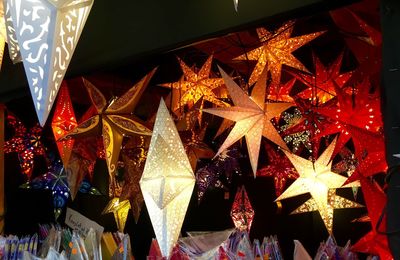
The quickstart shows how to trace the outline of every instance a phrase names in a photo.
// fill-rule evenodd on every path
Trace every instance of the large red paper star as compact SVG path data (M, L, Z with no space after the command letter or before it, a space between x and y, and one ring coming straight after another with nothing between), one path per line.
M372 226L372 230L359 240L352 248L353 251L376 255L379 255L380 259L394 259L390 252L388 244L387 236L377 232L376 227L382 211L386 204L386 196L377 183L371 181L365 178L361 179L361 185ZM387 222L383 221L379 231L386 230L386 223Z
M325 67L319 59L314 53L313 56L315 67L315 75L305 74L307 73L292 73L296 78L305 84L308 88L297 95L300 97L306 99L312 98L318 100L318 103L322 104L328 101L334 97L336 93L335 86L343 87L352 75L352 72L348 72L341 74L340 71L342 63L343 58L343 54L340 54L336 60L328 67Z
M271 75L272 79L272 83L275 87L280 85L282 65L286 65L302 71L308 71L306 68L292 53L296 50L322 34L324 32L317 32L291 38L294 25L294 21L289 21L283 25L273 33L263 28L258 28L257 33L262 46L238 57L234 60L255 60L257 63L249 79L249 84L252 85L257 81L266 66Z
M286 185L287 180L293 180L298 179L299 175L288 158L284 155L280 153L271 146L269 145L265 145L265 150L267 151L268 161L268 165L262 168L257 171L257 176L273 177L274 179L275 192L277 197L281 195Z
M327 107L319 108L318 112L328 118L329 118L325 127L318 135L320 136L324 136L337 133L340 133L335 154L351 139L352 139L355 146L355 153L357 158L361 158L364 151L369 151L376 150L376 145L369 137L379 140L382 135L378 132L382 126L380 107L380 101L378 97L371 96L369 92L370 86L369 80L366 79L358 85L355 91L358 94L350 95L345 93L337 88L338 106L332 107Z

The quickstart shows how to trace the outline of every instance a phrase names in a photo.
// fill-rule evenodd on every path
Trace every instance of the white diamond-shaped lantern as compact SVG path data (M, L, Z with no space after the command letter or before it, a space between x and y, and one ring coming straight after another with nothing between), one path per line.
M157 115L147 158L143 174L140 181L140 185L155 233L163 256L169 258L173 247L177 241L193 190L195 182L195 178L190 163L186 154L175 125L163 100L161 100Z
M3 4L0 0L0 68L1 70L2 61L3 57L4 49L6 38L6 31L5 26L4 11Z
M50 112L78 41L90 11L93 4L93 0L6 0L6 20L10 19L11 24L14 31L7 25L7 31L8 39L15 37L17 44L13 51L18 52L18 45L28 81L32 97L40 124L44 125Z

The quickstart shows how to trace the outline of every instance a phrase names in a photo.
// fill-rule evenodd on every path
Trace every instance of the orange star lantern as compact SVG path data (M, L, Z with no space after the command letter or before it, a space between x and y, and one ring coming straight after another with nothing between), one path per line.
M291 38L294 25L294 21L289 21L273 33L263 28L258 28L257 33L262 46L236 58L233 60L255 60L257 63L250 77L249 82L250 86L255 83L265 68L271 73L272 83L275 86L279 86L281 75L282 64L295 68L299 70L309 72L306 68L292 53L299 48L324 33L325 32L317 32Z
M192 69L185 64L182 60L178 58L179 63L182 70L184 74L182 79L177 82L171 83L166 83L159 85L165 87L172 88L176 96L180 96L180 100L173 105L172 110L175 111L184 106L187 105L191 107L195 104L202 99L210 102L218 106L226 107L230 105L218 99L222 97L217 95L217 91L224 83L223 78L210 78L211 69L212 61L213 56L211 55L203 65L197 73Z
M69 133L69 136L83 136L91 134L94 132L102 133L104 147L110 180L109 195L113 197L120 194L121 188L114 176L117 169L117 163L119 156L124 135L151 135L152 132L137 118L132 114L144 90L155 72L155 68L121 97L112 101L108 104L103 94L91 83L84 79L84 83L90 97L91 101L96 109L96 113Z
M64 80L59 91L57 103L55 111L53 116L52 123L52 128L59 152L61 158L65 167L67 165L74 145L74 138L63 138L67 133L73 129L78 125L72 105L70 96L67 85Z
M226 108L203 109L203 111L237 122L225 141L219 149L216 155L217 156L233 144L245 136L250 160L253 172L255 177L257 169L260 146L262 135L284 149L289 150L271 121L271 119L279 115L293 105L289 103L265 103L265 99L267 75L267 70L264 70L252 91L251 96L248 96L221 68L220 70L231 97L235 106Z

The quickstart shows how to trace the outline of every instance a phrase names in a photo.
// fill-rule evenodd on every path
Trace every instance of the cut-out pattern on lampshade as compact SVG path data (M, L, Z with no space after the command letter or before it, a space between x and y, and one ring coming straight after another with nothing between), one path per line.
M0 70L4 53L4 49L6 40L6 28L5 24L4 13L5 11L3 7L3 4L0 0Z
M77 44L94 1L92 0L5 0L7 9L6 16L7 37L10 41L10 53L14 62L18 60L17 54L19 50L24 66L32 97L38 118L41 125L44 125L50 112L67 69L72 56Z

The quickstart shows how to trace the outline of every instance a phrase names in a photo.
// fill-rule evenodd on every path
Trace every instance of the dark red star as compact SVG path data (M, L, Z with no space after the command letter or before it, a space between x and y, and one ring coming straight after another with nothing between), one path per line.
M275 149L270 145L266 144L265 149L267 152L268 160L269 164L262 168L257 171L257 176L264 177L273 177L274 179L275 192L277 197L281 195L285 188L288 180L293 180L298 179L299 175L288 158L286 156Z

